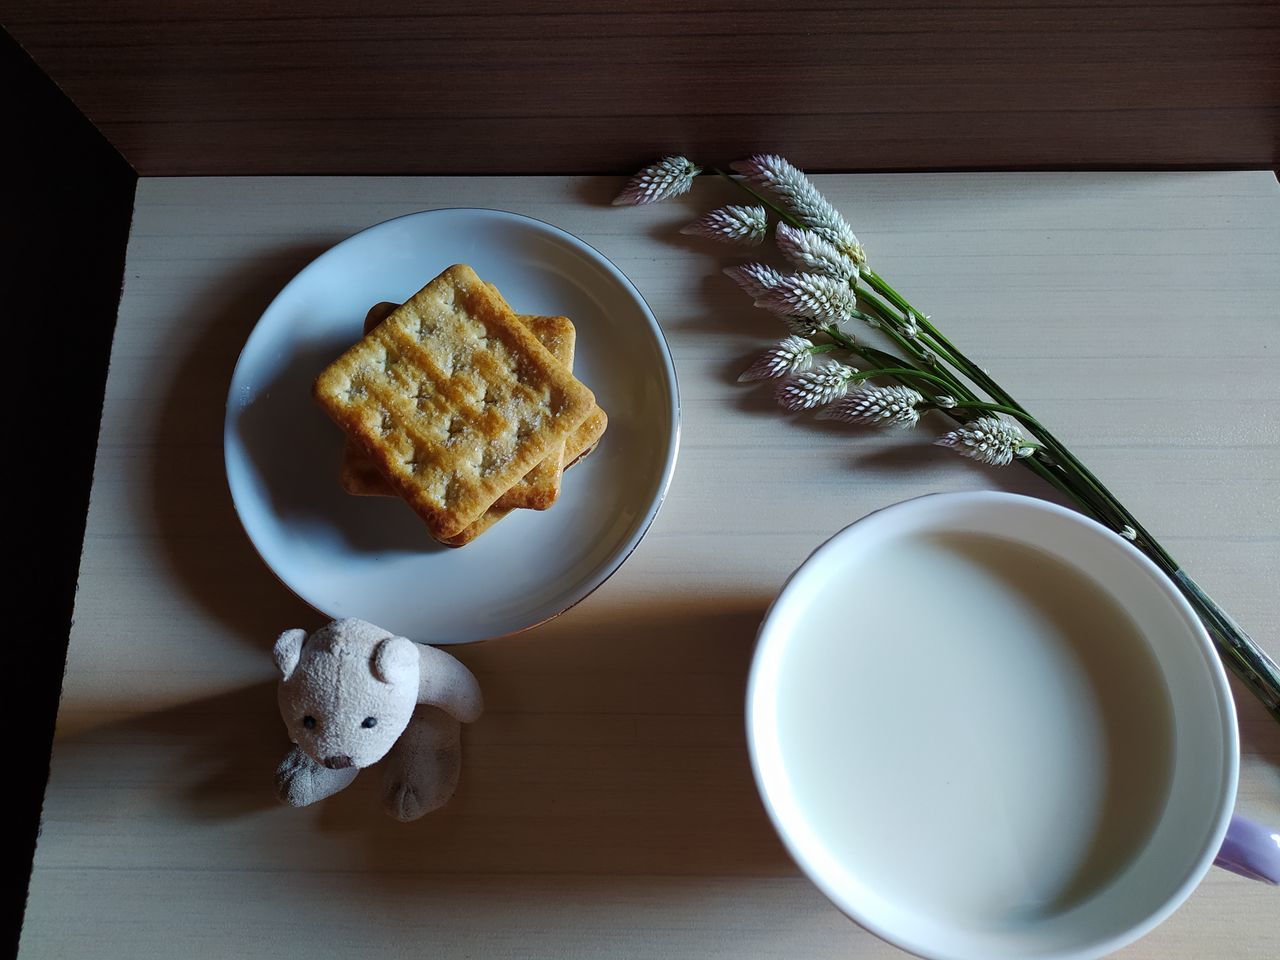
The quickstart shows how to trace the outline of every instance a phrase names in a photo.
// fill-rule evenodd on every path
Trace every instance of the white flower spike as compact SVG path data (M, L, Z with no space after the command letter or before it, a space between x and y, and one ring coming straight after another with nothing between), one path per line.
M755 247L765 240L767 233L767 216L764 206L729 205L712 211L681 229L680 233L719 241Z
M803 273L783 277L756 300L756 305L782 315L794 315L811 318L824 324L838 323L849 319L855 310L857 304L855 290L846 283L824 275Z
M861 264L866 262L865 253L850 225L799 169L780 156L774 155L756 155L749 159L732 164L732 168L752 184L766 189L775 194L803 225L818 233L856 263Z
M641 205L660 201L687 193L702 169L686 158L679 156L669 156L646 167L630 179L620 194L612 201L614 205Z
M882 386L867 384L818 413L819 418L877 426L900 427L911 427L917 424L926 401L922 394L912 388L900 385Z
M936 445L948 447L965 457L993 466L1007 466L1016 457L1026 457L1035 451L1036 446L1028 442L1019 426L1015 423L992 416L985 416L963 425L935 441Z
M815 231L795 228L784 222L778 222L775 232L775 240L781 253L800 269L833 277L846 282L855 283L859 275L858 265Z
M809 409L832 402L844 396L851 379L858 371L854 368L834 362L789 378L780 383L776 392L776 398L781 406L793 412Z
M723 272L732 279L753 299L758 299L784 279L784 274L772 267L762 263L745 263L724 268Z
M812 366L814 345L811 341L802 337L793 335L786 338L759 356L746 371L738 377L738 382L745 382L782 377L807 370Z

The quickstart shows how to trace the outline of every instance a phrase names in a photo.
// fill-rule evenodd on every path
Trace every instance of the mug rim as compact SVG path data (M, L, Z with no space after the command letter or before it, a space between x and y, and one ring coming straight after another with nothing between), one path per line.
M1239 777L1239 734L1234 701L1223 665L1204 626L1189 603L1165 573L1131 543L1088 516L1060 504L1020 494L986 490L930 493L881 507L848 524L819 544L789 575L765 613L758 631L746 689L746 733L752 774L763 805L776 832L799 869L840 911L875 936L915 955L936 960L973 960L972 954L938 949L913 938L909 930L890 929L860 908L856 891L842 889L819 869L793 835L786 819L775 807L760 754L761 698L770 690L778 690L776 669L766 689L763 665L770 647L785 642L791 631L771 631L785 598L820 565L823 558L860 533L870 520L879 523L900 514L906 516L943 500L961 510L965 506L1000 504L1016 509L1043 512L1074 523L1118 547L1153 580L1171 607L1187 627L1202 656L1222 722L1223 777L1214 822L1185 879L1160 905L1109 937L1027 953L1024 960L1087 960L1108 954L1138 940L1168 918L1195 890L1213 863L1232 816ZM1044 552L1075 570L1082 569L1049 546Z

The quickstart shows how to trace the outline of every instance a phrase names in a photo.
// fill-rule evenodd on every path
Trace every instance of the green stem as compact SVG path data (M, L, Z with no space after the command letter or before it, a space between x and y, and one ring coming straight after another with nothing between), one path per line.
M857 292L858 297L875 312L876 318L886 325L885 330L892 329L900 332L907 322L907 316L898 316L889 305L864 287L858 287ZM945 360L958 370L963 370L962 366L951 353L950 349L923 331L917 336L933 354ZM923 357L926 349L917 346L916 352Z
M751 187L741 179L737 178L725 171L715 168L714 173L740 188L761 203L773 211L777 216L798 229L803 229L804 225L798 219L775 202Z
M948 396L963 397L973 397L973 393L944 366L935 366L936 374L928 374L928 378L946 388ZM883 326L882 332L906 352L923 362L925 352L916 344L911 342L894 329ZM899 366L924 374L918 367L913 367L900 361ZM886 357L893 357L892 353L886 353Z
M915 317L917 323L928 328L944 346L941 350L951 366L987 392L1000 403L989 405L970 405L970 409L985 409L1008 414L1027 423L1050 450L1053 455L1078 474L1083 486L1105 506L1108 514L1108 524L1117 530L1130 526L1172 565L1172 559L1116 498L1059 439L1030 414L984 372L952 344L917 310L874 271L868 269L866 278L869 284L884 291L886 296L905 314ZM859 295L879 311L885 307L884 301L862 289Z
M905 377L939 382L946 386L947 394L957 401L954 408L937 407L938 411L949 417L953 422L963 425L968 420L963 410L971 410L980 403L972 392L960 382L949 382L944 378L914 368L901 358L861 343L833 325L824 331L842 348L881 365L882 374L903 383ZM1072 478L1063 472L1062 466L1045 462L1037 454L1019 461L1028 469L1075 502L1093 518L1115 529L1120 529L1111 511L1088 489L1072 483ZM926 389L921 390L931 402L937 404L940 395ZM901 374L888 372L902 370Z
M901 311L915 316L918 324L943 346L952 364L999 403L957 404L967 409L987 409L1013 416L1029 425L1057 461L1062 474L1031 456L1020 461L1068 496L1097 519L1119 531L1128 525L1137 535L1135 545L1161 568L1196 610L1206 628L1224 664L1245 683L1273 717L1280 722L1280 668L1219 605L1208 596L1169 553L1067 446L1028 413L1016 400L958 348L878 274L868 269L863 274L865 282Z
M1025 423L1035 431L1040 432L1043 428L1036 419L1022 409L1004 404L978 401L980 402L958 402L956 406L974 410L991 411L1005 414L1018 419Z
M903 317L874 293L866 288L857 289L858 297L871 306L879 316L889 323L899 326L903 323Z
M947 389L949 395L956 393L955 385L942 378L908 366L901 358L858 342L833 326L825 331L836 341L832 344L883 365L874 371L863 371L863 379L874 375L890 377L901 383L908 378L938 383ZM1109 522L1106 512L1081 491L1071 486L1069 479L1062 475L1059 468L1042 461L1037 453L1021 461L1024 466L1069 498L1075 501L1092 516L1102 522ZM965 424L966 418L958 411L972 408L977 401L967 402L957 401L954 408L935 406L936 410L959 424ZM937 394L929 394L928 399L936 404L938 398Z
M1182 569L1170 572L1171 579L1200 615L1206 626L1224 663L1241 679L1264 704L1273 717L1280 721L1280 668L1224 610Z
M912 315L918 324L955 367L995 399L1016 407L1021 407L982 368L967 357L920 311L915 308L877 273L868 267L863 272L862 277L866 284L889 300L901 312Z
M941 377L910 367L883 367L869 370L859 370L856 375L850 378L860 380L878 376L891 376L899 379L907 377L937 384L950 391L952 386L948 381ZM960 406L967 406L967 404L956 404Z
M862 274L864 279L898 308L902 312L918 313L907 300L868 266L863 269ZM921 314L921 321L928 322Z
M1280 721L1280 667L1213 601L1113 494L1060 440L1026 412L1020 403L965 354L885 280L864 264L858 293L886 322L885 332L906 352L925 362L924 350L891 328L912 316L930 350L951 366L925 363L940 371L941 376L915 370L892 355L861 344L833 327L827 332L840 347L887 365L880 372L899 380L906 376L945 384L957 402L957 409L941 411L962 424L958 409L985 409L1010 415L1029 425L1056 463L1043 463L1038 453L1019 462L1080 505L1095 518L1121 531L1126 525L1138 534L1137 546L1163 569L1200 615L1225 664L1252 690L1276 720ZM805 228L796 217L740 180L716 168L715 173L733 183L794 227ZM997 402L989 404L978 400L973 391L958 378L962 374Z

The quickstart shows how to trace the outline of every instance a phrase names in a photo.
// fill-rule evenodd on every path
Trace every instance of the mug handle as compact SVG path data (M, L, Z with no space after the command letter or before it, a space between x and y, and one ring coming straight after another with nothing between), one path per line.
M1215 865L1245 877L1280 886L1280 830L1274 830L1239 815L1233 815L1221 848L1215 859Z

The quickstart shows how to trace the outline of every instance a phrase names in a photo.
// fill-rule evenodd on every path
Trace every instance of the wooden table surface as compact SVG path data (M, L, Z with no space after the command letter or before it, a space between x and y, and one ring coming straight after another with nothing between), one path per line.
M703 181L697 201L626 210L606 205L620 182L587 178L503 179L142 179L138 188L48 792L21 950L24 958L385 957L890 957L902 955L845 920L792 866L762 812L749 772L742 724L744 680L758 618L786 575L829 533L880 505L930 491L990 487L1045 492L1017 469L990 472L911 436L885 437L788 422L734 375L777 328L718 273L734 252L678 236L676 228L729 189ZM290 595L258 560L233 515L222 472L221 429L227 381L241 345L263 308L293 274L327 246L369 224L418 209L462 205L499 207L552 221L598 247L634 280L665 327L679 371L684 422L681 458L667 503L644 542L612 581L569 614L526 635L457 650L484 684L489 712L467 731L463 784L447 809L409 826L390 821L379 810L375 776L305 811L276 806L270 776L287 742L276 710L270 642L283 627L315 627L324 619ZM1264 173L831 176L819 182L852 219L877 266L1070 443L1268 651L1280 651L1280 188ZM1280 956L1280 901L1275 890L1215 870L1176 916L1121 956L1139 959ZM1237 686L1244 749L1239 811L1280 825L1280 730Z

